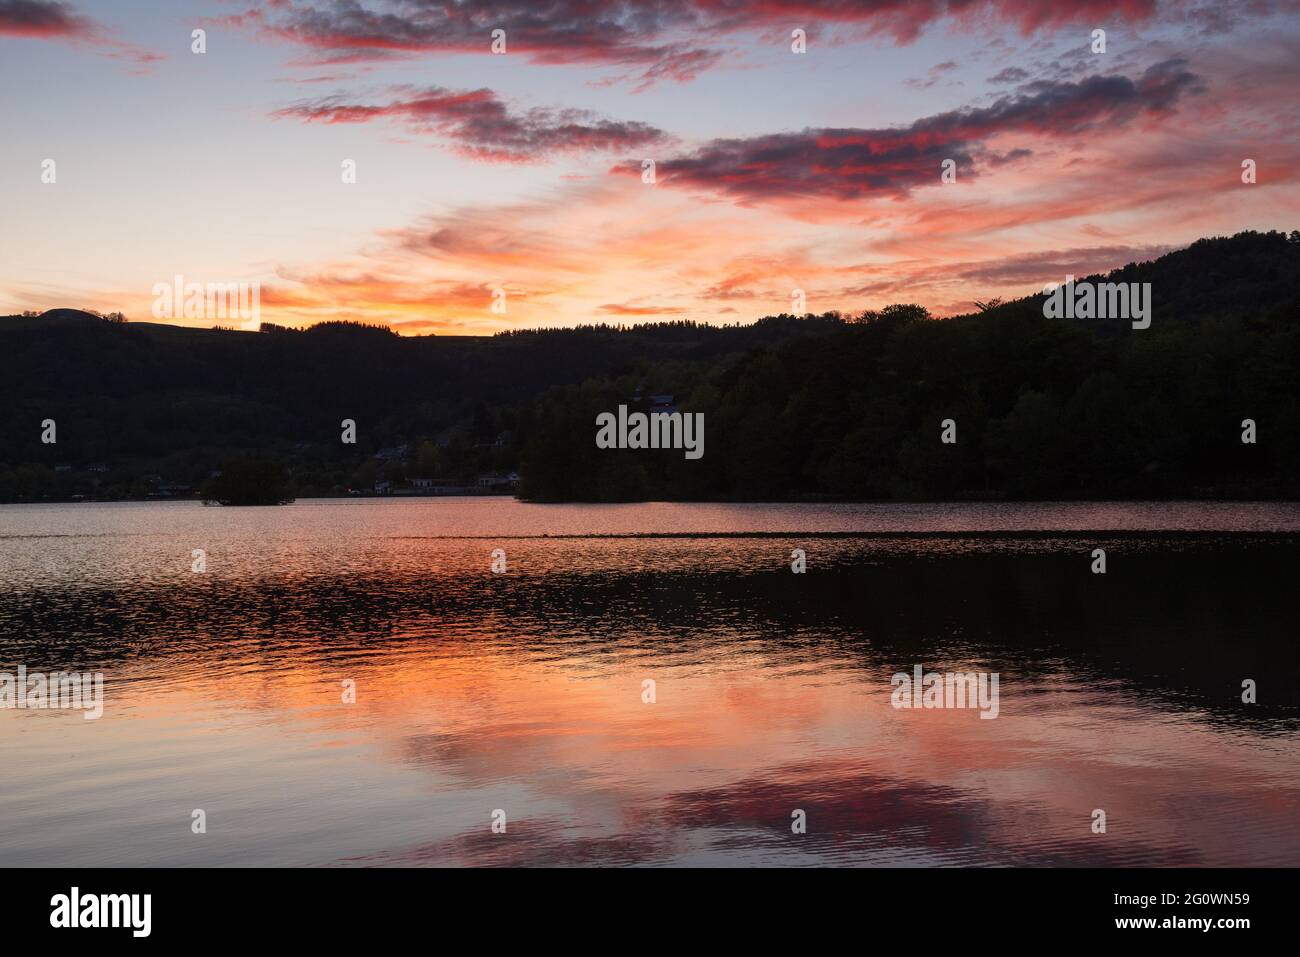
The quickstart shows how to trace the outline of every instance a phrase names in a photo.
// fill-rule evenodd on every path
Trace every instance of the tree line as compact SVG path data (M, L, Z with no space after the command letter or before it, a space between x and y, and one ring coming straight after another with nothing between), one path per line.
M329 323L298 332L268 325L257 334L105 320L72 311L0 319L0 501L143 497L163 481L199 489L229 462L252 457L281 464L292 488L280 497L342 494L386 480L399 486L419 477L468 482L482 472L519 470L522 495L539 501L665 499L933 499L1297 497L1300 456L1300 234L1250 232L1216 239L1111 273L1108 280L1152 282L1154 308L1152 328L1136 331L1123 321L1045 319L1040 295L1008 302L985 301L970 315L938 320L909 303L844 315L770 316L751 324L719 326L682 322L527 331L488 337L403 337L354 323ZM690 462L679 452L596 448L596 415L671 394L673 408L704 414L706 455ZM343 418L358 422L356 445L338 441ZM45 419L58 422L58 444L39 441ZM956 443L939 441L945 419L955 422ZM1245 419L1256 422L1256 442L1241 441Z

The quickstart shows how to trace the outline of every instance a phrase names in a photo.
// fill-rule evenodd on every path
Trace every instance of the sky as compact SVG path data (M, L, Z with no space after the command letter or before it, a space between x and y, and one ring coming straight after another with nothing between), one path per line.
M404 334L484 335L507 329L673 320L736 323L784 312L859 312L897 302L919 302L940 317L974 311L974 301L1031 294L1054 282L1153 258L1206 236L1300 227L1300 0L1076 0L661 0L636 4L614 0L240 0L0 0L0 314L76 306L155 322L159 283L258 283L261 320L298 327L335 318L385 324ZM162 320L190 326L229 325L218 318L165 315ZM1254 160L1255 183L1243 182L1243 161Z

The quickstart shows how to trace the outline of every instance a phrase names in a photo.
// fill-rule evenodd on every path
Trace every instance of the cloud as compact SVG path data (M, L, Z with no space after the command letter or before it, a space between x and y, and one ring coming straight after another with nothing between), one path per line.
M794 26L838 28L888 38L899 44L913 43L928 26L944 20L986 23L996 29L1009 25L1023 33L1102 18L1108 21L1146 21L1156 13L1157 0L1078 0L1069 4L1042 3L1037 0L822 0L773 0L752 4L703 0L667 0L652 4L636 0L467 0L461 2L417 4L399 0L317 0L298 4L278 3L265 10L256 8L218 20L233 27L252 27L273 38L309 49L308 63L390 59L430 52L488 52L493 30L506 30L507 50L542 64L594 63L636 68L635 76L643 86L664 78L684 82L718 62L722 52L699 45L699 36L724 37L740 32L787 33Z
M92 21L74 14L66 4L52 0L0 0L0 35L35 38L58 38L89 37L95 32Z
M116 59L121 59L145 66L164 60L166 56L110 37L104 27L92 19L76 14L68 4L54 0L0 0L0 35L26 39L57 40L75 43L84 43L98 47L102 55Z
M1030 74L1026 71L1017 67L1007 67L988 79L989 83L1019 83L1028 79Z
M935 65L927 73L925 77L912 78L904 81L904 85L916 89L927 89L933 87L942 79L944 74L957 69L959 65L954 61L948 60ZM958 80L955 85L962 85Z
M1202 90L1200 78L1188 71L1184 60L1173 59L1152 66L1137 78L1095 75L1078 82L1038 81L985 107L961 109L921 119L906 127L887 129L818 129L712 141L691 154L663 160L657 170L667 185L715 192L742 202L808 197L848 200L878 196L902 197L919 186L938 184L942 161L952 159L961 177L975 177L977 160L997 164L1028 155L1023 148L1004 155L993 152L986 144L993 137L1008 133L1065 138L1120 128L1141 116L1156 116L1171 112L1183 96ZM614 168L616 172L639 176L639 163L627 163Z
M528 0L510 0L420 5L391 0L362 3L355 0L336 0L263 10L255 9L213 21L236 27L250 27L271 38L308 48L307 63L341 63L400 58L430 52L489 53L495 29L506 30L506 51L542 64L593 63L637 67L643 84L660 79L689 80L716 60L719 53L680 42L659 42L671 32L698 23L690 4L678 2L649 7L630 2L581 2L569 0L541 4Z
M1033 285L1062 280L1067 275L1084 276L1108 272L1132 262L1144 262L1156 259L1180 247L1165 244L1126 246L1119 245L1043 251L1003 257L985 262L952 264L948 269L962 278L990 288L1003 288L1015 284Z
M387 323L406 332L424 330L478 334L501 330L618 319L625 322L679 318L708 319L723 311L755 316L789 307L790 290L815 271L800 247L781 231L779 214L754 210L739 218L731 205L700 203L694 196L631 186L623 179L602 178L554 186L532 200L493 204L473 203L431 211L403 228L382 231L371 238L357 254L332 261L281 265L262 287L263 315L270 321L295 325L331 318L360 318ZM757 290L724 303L707 303L698 294L719 278L746 268L761 271ZM507 291L508 313L497 315L490 309L495 288Z
M607 303L597 307L600 313L622 317L634 317L639 318L668 315L680 315L687 312L687 308L658 305L640 305L617 303Z
M604 120L586 111L536 109L514 114L491 89L451 90L435 86L419 89L407 87L392 88L388 100L376 104L356 103L339 95L305 100L271 114L275 117L331 124L397 120L418 133L435 134L453 141L458 151L473 158L507 162L533 162L560 153L591 151L628 151L664 139L663 132L644 123Z

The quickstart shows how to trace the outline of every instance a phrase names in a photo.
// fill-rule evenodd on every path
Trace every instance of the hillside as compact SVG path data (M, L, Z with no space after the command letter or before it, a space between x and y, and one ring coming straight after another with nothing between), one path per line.
M1153 327L1135 332L1123 321L1044 319L1039 295L955 319L933 320L914 308L852 316L770 317L750 325L721 327L674 323L503 334L495 337L398 337L383 330L338 322L296 332L272 327L252 333L106 321L68 309L38 317L0 317L0 501L186 495L230 458L253 453L287 464L300 496L409 486L415 477L471 483L484 473L522 472L524 493L539 499L709 498L1300 497L1300 234L1245 233L1211 240L1111 273L1112 281L1153 283ZM593 417L640 393L670 393L678 407L705 413L708 453L696 463L668 453L595 449ZM957 445L939 444L939 422L948 417L958 423ZM1258 444L1242 445L1240 421L1258 420ZM340 443L340 421L357 421L356 446ZM57 421L57 444L40 442L44 419Z

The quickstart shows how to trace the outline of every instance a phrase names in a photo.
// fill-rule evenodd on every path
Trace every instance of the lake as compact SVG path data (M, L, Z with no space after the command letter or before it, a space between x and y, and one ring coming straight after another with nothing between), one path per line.
M1300 680L1295 587L1300 555L1300 504L1177 503L889 505L536 505L481 498L310 500L279 508L208 508L188 502L0 506L0 672L103 671L104 715L23 707L0 710L0 866L882 865L1300 865ZM973 708L896 708L892 675L925 672L998 674L997 718ZM1256 703L1242 703L1245 680L1256 682ZM1106 574L1093 574L1096 548L1105 550ZM804 551L806 572L790 570L796 548Z

